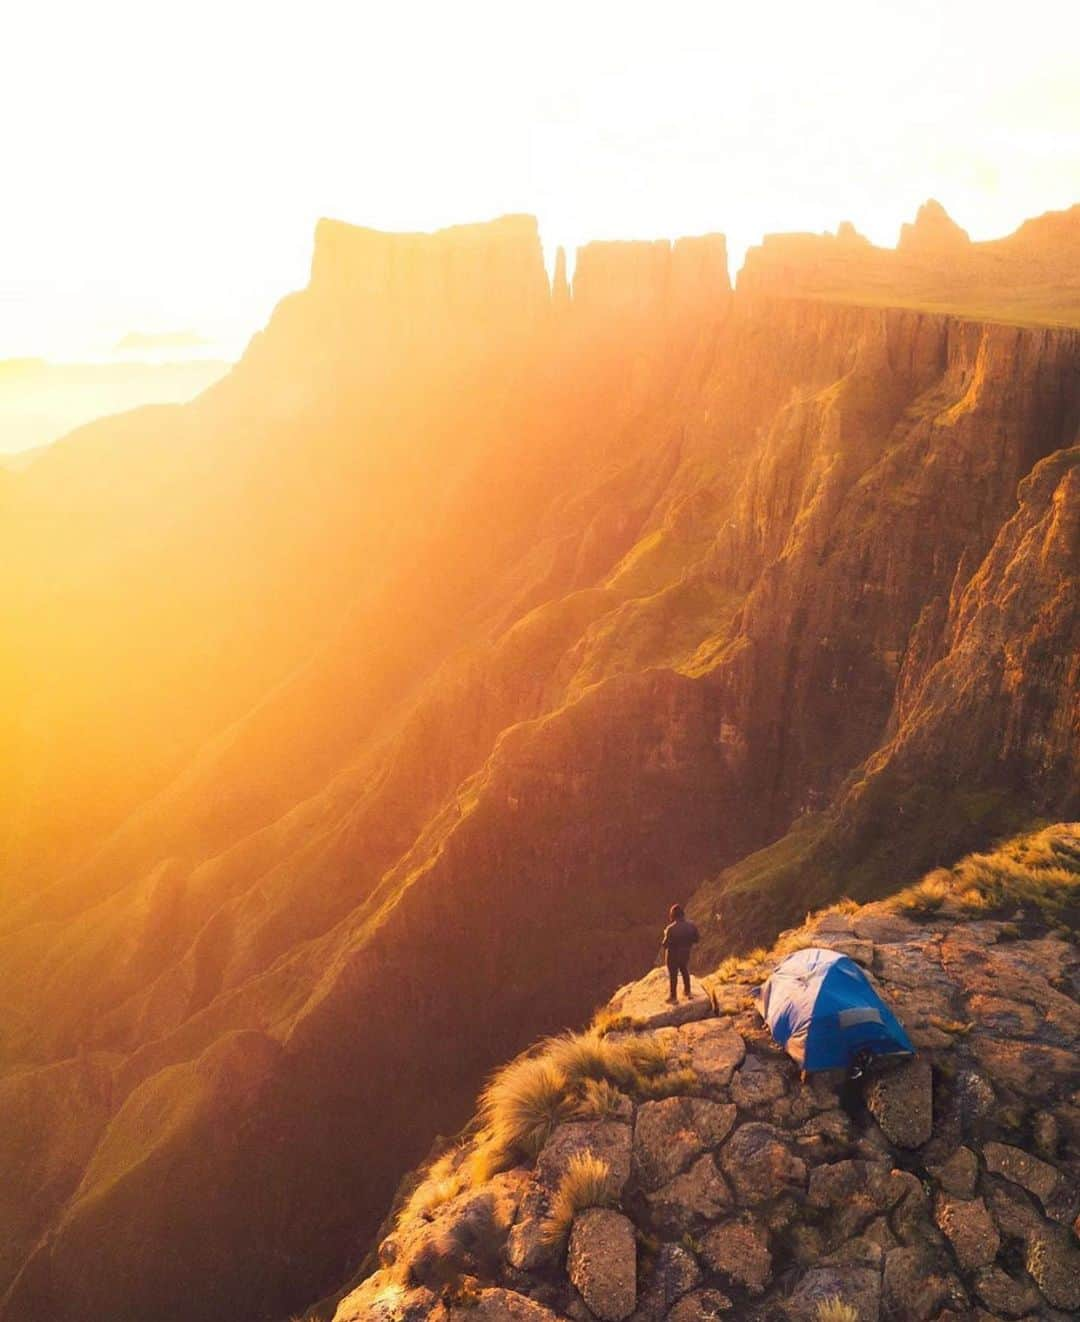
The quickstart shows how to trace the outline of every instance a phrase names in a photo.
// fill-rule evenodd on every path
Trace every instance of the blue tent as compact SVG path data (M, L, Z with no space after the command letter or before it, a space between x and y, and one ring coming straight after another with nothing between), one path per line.
M814 947L800 950L784 959L755 994L759 1009L777 1043L807 1072L848 1067L859 1052L868 1051L874 1055L914 1055L914 1047L896 1018L875 991L864 973L850 958L832 950Z

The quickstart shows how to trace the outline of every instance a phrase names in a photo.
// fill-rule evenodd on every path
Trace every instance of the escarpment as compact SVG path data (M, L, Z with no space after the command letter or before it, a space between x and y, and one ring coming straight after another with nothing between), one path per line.
M667 979L658 971L619 992L584 1032L543 1040L493 1076L474 1121L402 1186L365 1281L320 1304L309 1316L349 1322L495 1317L695 1322L724 1315L818 1320L828 1305L862 1322L958 1315L1053 1318L1080 1308L1080 1253L1073 1224L1080 1208L1080 1115L1075 1104L1080 977L1074 929L1059 918L1074 908L1080 869L1080 830L1059 825L936 875L888 902L827 908L746 959L730 958L674 1010L662 1000ZM755 986L788 954L811 946L841 952L861 965L876 990L906 1025L917 1055L899 1062L878 1061L854 1082L841 1069L804 1076L769 1036L751 996Z
M1075 470L1080 332L897 307L782 296L775 282L730 291L722 238L588 246L549 293L534 221L516 217L430 236L389 236L328 222L320 227L309 287L284 300L234 372L191 406L97 424L4 485L2 605L16 627L6 635L4 761L19 770L2 805L6 884L0 907L0 1151L7 1177L0 1317L278 1318L325 1292L355 1267L405 1168L465 1120L483 1074L543 1033L576 1021L654 956L658 912L688 896L711 952L754 943L840 893L879 896L1004 830L1076 811ZM1051 267L1072 240L1068 217L1012 243ZM148 1210L172 1181L184 1214Z

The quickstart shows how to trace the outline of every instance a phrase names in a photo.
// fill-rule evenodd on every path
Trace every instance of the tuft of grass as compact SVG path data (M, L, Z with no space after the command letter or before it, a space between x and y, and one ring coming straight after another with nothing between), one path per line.
M664 1043L657 1037L649 1035L634 1038L625 1043L626 1054L635 1076L632 1081L636 1083L639 1077L650 1078L663 1073L668 1067L668 1054Z
M631 1015L616 1012L609 1007L604 1007L594 1016L591 1027L593 1032L602 1037L610 1033L633 1030L640 1026L640 1021Z
M909 914L914 917L927 916L938 911L943 905L951 893L949 875L944 869L938 869L928 875L921 881L901 892L894 898L893 907L896 911Z
M567 1084L574 1085L586 1080L599 1081L610 1077L621 1068L626 1049L619 1044L610 1042L593 1030L581 1034L565 1033L547 1040L542 1046L543 1055L562 1075Z
M492 1154L496 1161L511 1161L516 1157L532 1160L536 1158L553 1129L567 1114L568 1082L564 1071L545 1055L519 1057L494 1075L481 1097L480 1112L484 1126L490 1135Z
M692 1092L698 1087L699 1081L696 1071L687 1067L640 1080L636 1089L637 1095L643 1100L662 1100L668 1097Z
M970 854L948 869L939 868L893 898L893 909L922 917L939 910L947 898L954 896L965 914L985 914L1018 908L1034 909L1050 925L1061 923L1072 931L1080 903L1080 824L1058 824L1008 840L992 852Z
M858 1312L854 1307L841 1300L838 1296L834 1295L821 1300L817 1305L815 1311L815 1322L858 1322Z
M575 1217L579 1212L591 1207L612 1205L616 1201L610 1166L607 1162L591 1153L578 1153L571 1157L552 1200L550 1213L541 1226L541 1236L547 1244L561 1244L566 1240Z
M588 1079L584 1081L580 1099L575 1110L577 1116L589 1119L607 1119L617 1116L620 1112L624 1096L618 1088L607 1079Z

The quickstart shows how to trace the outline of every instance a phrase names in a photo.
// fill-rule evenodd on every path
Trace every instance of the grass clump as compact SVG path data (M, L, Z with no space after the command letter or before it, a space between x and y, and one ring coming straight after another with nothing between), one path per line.
M582 1034L567 1033L543 1041L533 1051L517 1058L493 1077L481 1097L479 1110L482 1128L468 1166L476 1183L521 1161L533 1161L557 1124L575 1114L614 1114L619 1108L619 1090L641 1097L667 1096L697 1079L686 1071L668 1073L668 1055L661 1041L650 1035L635 1036L623 1041L611 1041L594 1028Z
M631 1031L639 1027L641 1023L634 1016L617 1012L608 1007L604 1007L594 1016L591 1027L592 1031L602 1037L613 1032Z
M939 910L948 898L953 898L964 913L985 915L1019 908L1036 911L1045 922L1075 928L1080 907L1080 824L1059 824L1010 839L991 852L970 854L948 869L939 868L893 898L892 908L916 917L927 916Z
M511 1164L514 1158L535 1159L554 1128L567 1114L567 1078L563 1070L545 1055L519 1057L495 1075L481 1096L480 1112L490 1147L490 1157Z
M588 1119L608 1119L621 1115L624 1096L620 1090L607 1079L586 1079L583 1084L580 1098L575 1110L575 1116Z
M949 874L944 870L940 869L929 874L921 881L901 892L895 899L893 906L896 911L915 917L928 916L940 910L951 893Z
M855 1308L841 1300L838 1296L834 1295L821 1300L817 1305L815 1311L815 1322L858 1322L858 1314Z
M575 1216L589 1207L610 1206L616 1201L610 1166L607 1162L591 1153L578 1153L571 1157L551 1203L551 1211L541 1227L542 1238L548 1244L562 1244L568 1236Z

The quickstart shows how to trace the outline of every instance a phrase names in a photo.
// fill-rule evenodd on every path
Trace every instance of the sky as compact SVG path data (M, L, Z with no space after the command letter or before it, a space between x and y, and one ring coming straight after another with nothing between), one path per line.
M892 244L921 201L934 195L976 239L1008 233L1026 216L1080 202L1080 4L1075 0L934 0L799 0L562 2L271 0L36 0L5 7L0 53L0 358L41 355L57 359L107 357L125 334L193 333L209 354L236 353L282 295L306 282L315 220L325 215L388 229L427 229L522 210L538 215L546 248L597 238L666 236L722 230L736 257L766 231L831 229L847 218L878 243Z

